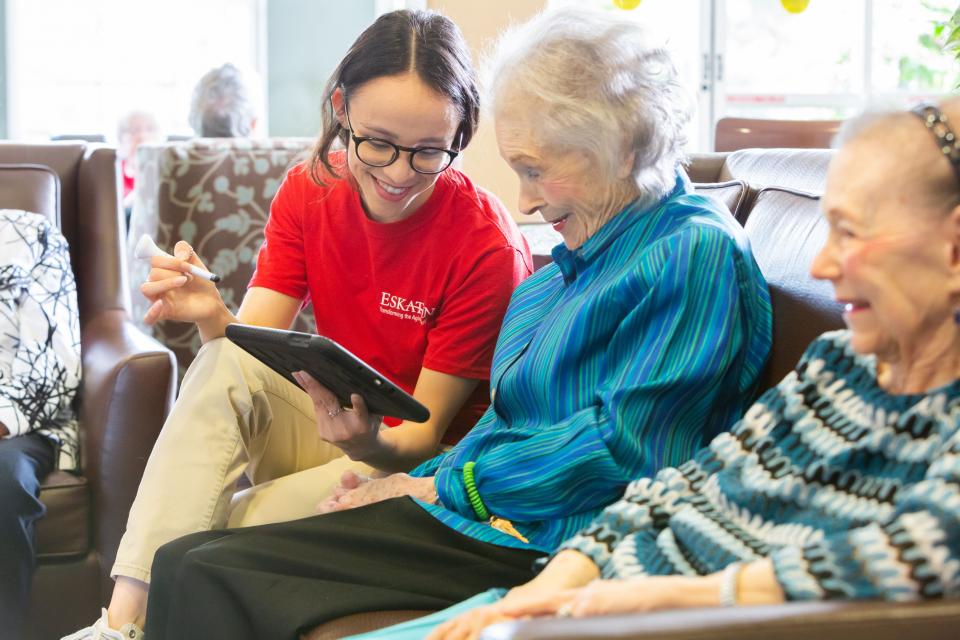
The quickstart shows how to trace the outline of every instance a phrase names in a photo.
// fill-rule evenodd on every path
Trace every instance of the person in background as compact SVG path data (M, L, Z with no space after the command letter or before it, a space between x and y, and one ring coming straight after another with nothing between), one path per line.
M151 454L112 568L116 581L108 610L92 625L71 635L75 638L137 638L147 611L151 565L157 547L185 534L259 522L274 522L311 515L344 476L349 482L374 471L408 470L462 438L489 405L489 375L496 336L513 288L533 271L528 246L505 206L451 165L471 141L479 119L479 94L470 53L457 26L436 12L396 11L382 15L358 37L332 75L325 91L322 131L310 159L290 169L272 202L254 277L236 315L229 309L213 283L189 275L189 264L202 265L187 242L177 243L174 258L157 258L141 290L152 303L145 321L173 320L196 323L203 346L185 376L180 394ZM351 411L311 377L300 376L302 390L223 337L227 324L235 322L287 329L307 302L314 308L317 332L346 347L428 407L431 418L423 424L381 418L366 411L363 397L353 394ZM253 485L237 503L234 489L244 473Z
M788 600L865 599L908 600L960 597L960 140L947 121L960 122L960 98L938 107L924 105L910 112L869 113L844 125L838 152L830 165L822 208L829 225L828 240L812 264L812 276L832 283L848 329L825 334L812 343L793 372L758 400L729 434L722 434L687 463L632 482L623 498L565 543L539 576L496 603L464 614L435 630L430 640L467 640L491 623L531 616L581 617L681 608L779 603ZM363 638L398 638L404 629L398 626Z
M42 215L16 210L0 210L0 634L5 638L21 638L34 566L34 525L46 510L38 498L42 479L56 467L67 470L78 468L78 434L73 402L80 383L80 333L76 289L66 240Z
M366 611L441 608L495 586L517 585L532 578L532 564L591 521L622 494L629 481L685 460L711 438L730 427L748 405L771 344L771 309L768 291L742 228L719 201L696 195L679 166L690 103L668 53L634 22L611 14L570 9L542 14L503 39L493 66L490 104L500 153L520 178L520 211L541 214L564 239L553 251L554 261L517 286L504 319L493 358L491 404L475 427L453 448L405 474L352 482L335 493L320 516L265 526L198 533L167 544L155 554L146 631L149 640L216 638L296 638L313 626L344 615ZM344 114L357 129L361 128L360 91Z
M120 162L122 185L122 202L128 218L132 203L137 173L137 165L136 150L143 143L160 142L160 131L156 118L149 112L137 110L128 113L121 118L118 124L117 137L118 142L117 155Z
M198 137L236 137L240 138L251 137L256 129L259 113L257 102L254 98L254 91L245 75L233 64L227 63L209 71L203 75L194 88L191 100L188 122Z

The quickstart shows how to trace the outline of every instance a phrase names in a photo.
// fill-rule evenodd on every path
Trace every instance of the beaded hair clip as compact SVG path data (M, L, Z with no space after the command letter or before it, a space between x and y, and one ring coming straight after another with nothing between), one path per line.
M935 106L931 104L922 104L911 109L911 113L919 117L936 139L940 150L950 163L957 178L960 182L960 141L955 133L949 126L946 116Z

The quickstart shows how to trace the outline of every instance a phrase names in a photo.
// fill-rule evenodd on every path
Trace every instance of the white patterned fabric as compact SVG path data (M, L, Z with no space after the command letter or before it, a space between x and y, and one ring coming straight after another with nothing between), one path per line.
M18 210L0 210L0 420L7 428L11 437L33 432L46 436L60 447L59 466L64 469L77 468L79 461L79 438L73 401L79 387L81 371L79 317L74 276L71 269L68 243L64 237L41 215Z

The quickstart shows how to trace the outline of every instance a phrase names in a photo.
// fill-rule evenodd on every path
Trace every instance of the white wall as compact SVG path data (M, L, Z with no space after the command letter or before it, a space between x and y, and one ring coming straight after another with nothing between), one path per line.
M484 51L488 49L500 31L513 21L523 21L545 7L545 0L491 0L484 2L468 0L428 0L428 7L444 14L458 24L474 54L475 62L479 62ZM541 221L539 216L522 216L518 211L519 190L517 177L498 154L492 123L489 118L483 118L478 132L463 156L463 169L475 183L495 193L505 204L519 222Z
M316 136L319 131L322 92L330 74L357 36L375 19L375 0L267 0L267 48L269 136Z

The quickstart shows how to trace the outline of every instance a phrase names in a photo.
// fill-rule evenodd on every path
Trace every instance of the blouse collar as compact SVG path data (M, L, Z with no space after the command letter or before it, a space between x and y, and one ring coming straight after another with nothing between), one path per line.
M564 279L565 284L569 285L617 239L626 231L636 225L650 225L658 216L648 215L662 208L667 201L690 191L691 187L688 179L682 171L677 171L674 189L659 201L644 208L640 199L630 202L577 249L570 250L562 242L551 250L553 260L558 266Z

